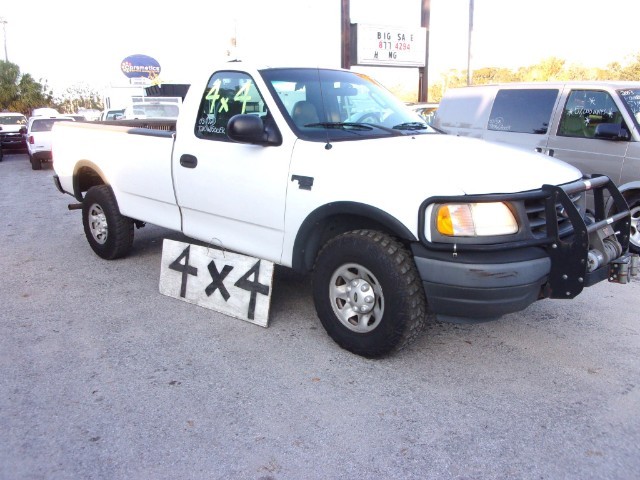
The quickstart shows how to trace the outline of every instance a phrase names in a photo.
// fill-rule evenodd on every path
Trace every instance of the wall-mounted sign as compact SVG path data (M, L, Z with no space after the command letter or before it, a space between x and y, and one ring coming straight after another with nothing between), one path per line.
M416 67L424 67L426 55L426 28L418 27L400 27L354 24L351 33L355 34L356 56L355 64L361 65Z
M131 78L148 78L153 80L159 76L161 69L160 65L157 60L146 55L138 54L126 57L121 63L121 70L126 77Z

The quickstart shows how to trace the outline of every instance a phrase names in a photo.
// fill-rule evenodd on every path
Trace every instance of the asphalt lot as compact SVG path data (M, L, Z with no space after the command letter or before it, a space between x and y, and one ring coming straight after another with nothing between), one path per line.
M66 210L73 198L60 194L53 185L51 166L33 172L25 155L7 155L0 165L0 479L623 479L636 479L640 474L640 279L625 286L600 282L571 301L543 300L523 312L479 325L431 324L421 338L404 351L383 360L367 360L340 349L324 332L313 308L308 279L276 268L269 324L267 329L159 294L162 238L185 239L178 234L151 225L136 232L134 250L128 259L106 262L92 253L84 237L80 212Z

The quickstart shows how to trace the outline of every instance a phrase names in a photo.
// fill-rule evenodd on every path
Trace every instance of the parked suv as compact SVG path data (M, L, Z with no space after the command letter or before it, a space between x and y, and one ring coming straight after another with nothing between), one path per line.
M441 101L433 122L433 126L451 134L474 137L537 151L570 163L585 173L597 173L606 175L618 185L632 210L631 250L640 254L640 82L566 82L562 83L536 82L477 86L449 89Z
M27 121L26 117L22 113L6 112L0 112L0 160L2 162L3 154L11 151L22 152L26 151L26 143L20 129L26 125Z
M54 123L61 121L74 121L73 118L64 116L48 117L32 117L29 119L26 133L28 153L33 170L41 170L43 161L51 161L52 157L51 142L51 131Z

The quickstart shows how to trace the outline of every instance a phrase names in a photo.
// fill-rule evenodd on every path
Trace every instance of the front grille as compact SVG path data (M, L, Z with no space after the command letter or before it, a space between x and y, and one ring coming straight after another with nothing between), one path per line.
M531 199L525 201L525 208L529 223L530 231L532 236L537 239L545 238L548 235L545 202L545 198ZM573 227L563 207L559 201L556 205L556 216L558 220L558 231L560 238L565 237L573 232ZM585 192L578 192L569 196L569 197L580 213L583 217L586 209L585 197Z
M17 141L22 139L22 134L20 133L12 133L6 132L8 133L0 133L0 137L4 140L11 141Z

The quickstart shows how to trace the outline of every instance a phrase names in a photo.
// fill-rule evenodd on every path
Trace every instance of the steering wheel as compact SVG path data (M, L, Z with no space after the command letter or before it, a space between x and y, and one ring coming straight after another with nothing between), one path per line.
M375 112L366 112L357 119L355 123L380 123L380 117L379 113Z

